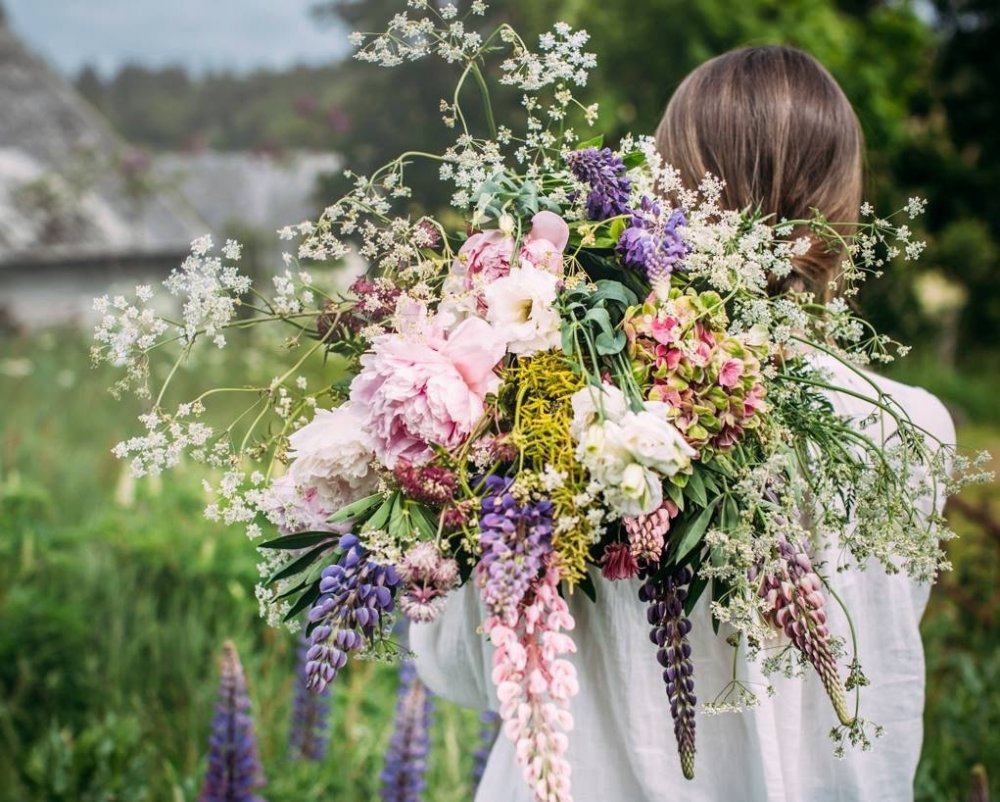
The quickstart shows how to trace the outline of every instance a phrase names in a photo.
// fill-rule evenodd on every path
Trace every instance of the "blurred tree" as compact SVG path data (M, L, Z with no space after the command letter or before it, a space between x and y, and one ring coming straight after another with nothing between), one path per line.
M76 87L81 94L90 102L94 105L100 107L105 104L105 87L95 68L90 65L85 65L79 72L75 81Z

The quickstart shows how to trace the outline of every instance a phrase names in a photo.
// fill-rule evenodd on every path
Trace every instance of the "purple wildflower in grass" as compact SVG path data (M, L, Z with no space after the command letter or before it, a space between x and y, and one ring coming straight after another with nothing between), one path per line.
M552 550L553 508L551 502L543 501L520 504L510 491L512 479L491 475L485 480L487 492L482 500L479 523L482 558L476 569L477 580L482 591L481 595L491 615L495 615L508 622L516 620L518 607L533 580L538 576L543 567L543 558Z
M804 549L782 540L778 545L780 561L776 572L763 578L760 595L768 601L770 606L768 617L773 625L784 632L795 647L805 655L819 675L841 723L848 726L855 720L847 708L845 692L831 648L822 582L813 569L811 561Z
M480 745L473 754L473 794L482 780L488 759L499 733L501 720L499 714L493 711L487 710L480 713L479 720L481 725L479 732Z
M313 692L308 686L307 656L310 645L310 640L304 633L300 639L297 651L298 660L291 729L289 736L290 753L293 759L320 761L326 756L329 733L330 695L328 686L318 693Z
M609 148L597 148L591 147L571 152L567 157L567 163L576 178L590 186L586 201L587 216L592 220L603 220L627 213L632 185L630 180L625 176L626 170L623 159Z
M616 249L625 266L642 272L650 282L654 284L668 279L676 264L688 254L688 248L678 230L687 224L682 210L674 210L665 217L661 204L643 196L640 208L633 212L629 226L621 235Z
M219 692L209 742L208 767L198 802L263 802L254 792L266 784L259 758L244 671L234 644L228 640L224 645L221 659Z
M339 547L343 553L337 563L324 569L321 575L319 596L309 613L309 621L315 625L310 634L311 645L307 653L306 674L308 687L320 693L346 664L350 653L359 650L383 628L384 618L394 610L394 591L400 580L394 567L379 564L371 560L354 535L348 534L340 538Z
M671 575L647 577L639 592L640 599L648 603L647 618L652 627L649 638L658 647L657 660L663 668L663 679L665 683L683 772L687 780L694 777L695 742L695 703L691 649L687 636L691 629L691 623L684 613L684 603L687 598L687 586L692 578L691 570L685 567Z
M399 674L400 680L394 727L381 777L381 801L386 802L419 802L426 785L425 779L429 749L429 728L433 705L433 697L417 676L413 661L404 661L401 665Z

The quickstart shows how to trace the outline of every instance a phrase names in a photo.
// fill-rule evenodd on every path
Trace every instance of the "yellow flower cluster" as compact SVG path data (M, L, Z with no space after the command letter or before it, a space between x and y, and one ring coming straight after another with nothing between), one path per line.
M556 472L562 479L559 486L542 491L553 503L557 528L553 543L564 578L571 587L585 577L586 562L592 538L592 527L576 500L588 485L585 469L574 457L575 447L569 430L572 417L571 396L584 386L584 378L573 373L566 358L557 352L546 352L515 361L504 373L505 385L513 390L513 425L508 439L518 450L521 469L539 474ZM558 526L560 521L575 521L572 527Z

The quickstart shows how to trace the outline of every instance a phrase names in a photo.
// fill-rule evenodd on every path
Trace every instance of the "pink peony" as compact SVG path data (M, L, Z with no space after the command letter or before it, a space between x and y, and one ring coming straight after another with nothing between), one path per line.
M460 445L472 431L483 415L485 396L499 388L500 380L493 370L505 353L505 340L483 319L471 318L462 322L446 337L432 321L427 323L421 335L384 334L373 341L373 350L361 358L362 371L351 384L350 400L365 412L364 426L373 439L375 455L388 469L393 469L401 458L415 465L425 464L433 457L433 444L449 449Z
M474 284L488 284L506 275L511 268L514 254L515 239L495 229L474 234L462 245L452 267L452 275L464 277L466 289L472 289ZM563 275L562 253L568 243L569 229L565 221L553 212L541 211L532 218L532 228L525 238L519 256L520 261L529 263L557 275Z

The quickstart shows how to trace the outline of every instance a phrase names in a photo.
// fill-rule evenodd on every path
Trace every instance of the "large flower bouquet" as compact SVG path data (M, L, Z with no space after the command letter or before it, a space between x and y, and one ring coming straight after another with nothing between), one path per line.
M855 654L839 665L847 635L827 629L828 588L822 569L859 570L872 560L927 581L946 565L939 543L952 537L933 500L955 490L957 454L930 441L860 367L903 350L856 316L847 300L862 278L898 254L915 259L923 248L903 221L923 210L917 198L889 220L868 215L853 227L824 220L785 220L720 208L721 182L708 175L698 188L684 187L647 138L625 138L615 150L575 135L569 120L594 121L597 109L573 98L595 60L583 50L588 36L561 23L532 50L508 25L482 36L471 23L485 8L476 1L464 18L453 7L412 0L383 34L355 36L360 58L390 66L436 54L461 71L454 99L441 103L446 124L459 130L455 145L442 154L407 153L366 177L312 222L282 232L299 243L268 294L239 273L240 246L230 241L218 254L206 238L164 284L182 309L176 321L153 311L151 289L139 287L136 299L102 298L95 356L126 369L119 386L149 395L152 359L173 346L177 359L143 422L147 432L116 447L138 475L158 472L187 456L219 470L207 514L266 536L258 597L270 621L308 624L310 684L322 691L353 657L395 655L391 624L397 612L418 623L435 619L458 584L475 582L488 614L482 632L492 643L500 713L529 785L539 800L570 799L566 751L576 680L568 593L600 599L602 582L639 577L652 641L648 659L660 662L684 773L694 776L696 658L688 644L690 610L707 595L715 628L754 657L766 647L815 668L829 694L843 740L866 743L869 736L847 694L865 683ZM262 386L214 388L173 408L165 404L170 377L199 344L224 345L227 332L266 323L288 328L289 369ZM458 225L395 211L408 205L404 168L418 157L438 162L442 180L453 183ZM827 393L840 391L827 368L840 362L870 386L869 404L895 427L893 437L878 443L833 408ZM814 248L842 253L842 270L826 299L790 281L796 261ZM338 262L354 249L371 267L344 292L331 292L304 270ZM493 122L488 74L523 95L524 120L518 130ZM236 420L221 428L206 423L221 393L243 393L250 402ZM488 139L474 134L461 98L476 85L482 91ZM841 565L816 567L809 555L830 542L842 550ZM716 707L754 703L735 678ZM323 363L327 379L311 390L305 374L311 361Z

